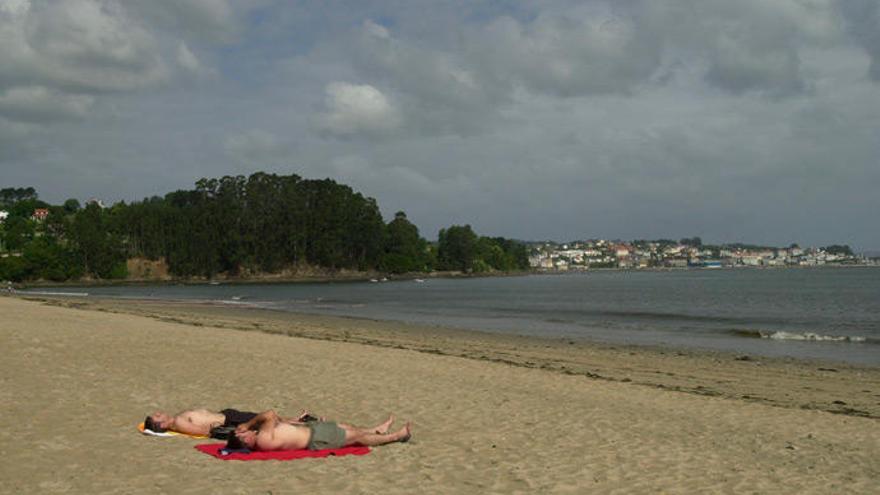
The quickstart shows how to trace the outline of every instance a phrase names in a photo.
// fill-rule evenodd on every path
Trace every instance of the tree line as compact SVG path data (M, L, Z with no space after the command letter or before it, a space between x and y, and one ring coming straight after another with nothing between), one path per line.
M131 203L119 202L106 209L92 201L83 208L75 198L54 206L39 200L34 188L10 188L0 190L0 210L7 211L7 218L0 220L0 280L74 280L84 277L99 279L118 279L127 277L126 260L131 258L164 259L172 275L182 278L267 274L307 267L331 270L381 271L393 274L447 270L475 273L528 269L528 254L525 245L514 240L478 236L471 227L454 225L440 231L437 243L428 243L402 211L385 224L376 201L330 179L310 180L294 175L278 175L259 172L249 176L229 176L198 180L193 189L176 191ZM45 208L50 212L44 220L31 218L37 208Z

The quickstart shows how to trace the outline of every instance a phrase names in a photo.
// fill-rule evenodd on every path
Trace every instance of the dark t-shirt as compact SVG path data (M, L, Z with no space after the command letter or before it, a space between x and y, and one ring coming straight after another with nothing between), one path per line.
M234 427L249 421L258 415L258 413L241 411L234 409L225 409L220 411L225 417L224 426L229 427Z

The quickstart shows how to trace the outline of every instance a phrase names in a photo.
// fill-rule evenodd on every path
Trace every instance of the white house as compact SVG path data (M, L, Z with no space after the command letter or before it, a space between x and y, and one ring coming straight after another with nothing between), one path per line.
M627 245L620 244L620 245L615 246L615 255L619 258L624 258L629 257L631 253L629 247L625 246Z
M755 255L745 255L740 258L741 264L748 266L757 266L761 265L762 257Z
M47 218L49 214L49 210L46 208L38 208L34 210L34 211L31 217L32 220L42 222Z
M2 223L8 218L9 214L9 212L4 210L0 210L0 223Z

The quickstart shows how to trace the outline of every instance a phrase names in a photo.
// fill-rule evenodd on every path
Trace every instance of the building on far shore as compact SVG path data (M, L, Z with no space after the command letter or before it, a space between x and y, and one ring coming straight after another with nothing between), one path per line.
M41 222L47 218L49 214L49 210L46 208L38 208L34 210L34 211L30 219Z
M674 268L692 268L773 267L839 265L863 265L876 264L863 255L854 255L847 246L834 246L830 248L802 248L796 245L785 248L777 248L739 245L697 246L669 241L634 241L630 243L617 240L607 241L599 239L561 244L544 241L531 244L530 266L541 271L578 271L596 268L646 269L655 267Z
M4 210L0 210L0 223L2 223L8 218L9 214L9 212Z

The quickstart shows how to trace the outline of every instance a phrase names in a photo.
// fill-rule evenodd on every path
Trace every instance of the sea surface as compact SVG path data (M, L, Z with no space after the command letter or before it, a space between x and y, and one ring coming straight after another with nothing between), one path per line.
M301 313L357 317L535 336L612 343L718 350L747 355L782 356L880 366L880 267L780 269L698 269L674 271L597 271L556 275L532 275L515 277L359 282L267 284L167 285L67 288L56 291L87 296L201 301L266 308Z

